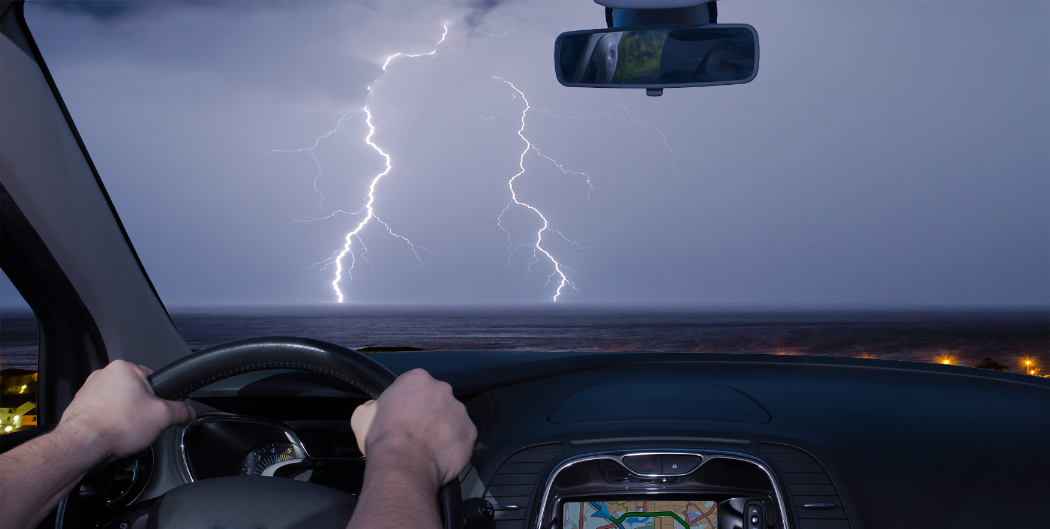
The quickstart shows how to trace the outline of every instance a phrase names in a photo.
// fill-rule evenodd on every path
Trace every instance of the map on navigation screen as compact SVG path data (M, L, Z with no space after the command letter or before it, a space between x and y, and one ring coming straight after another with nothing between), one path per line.
M629 500L627 501L601 501L567 502L563 503L562 529L717 529L717 503L712 501L668 500Z

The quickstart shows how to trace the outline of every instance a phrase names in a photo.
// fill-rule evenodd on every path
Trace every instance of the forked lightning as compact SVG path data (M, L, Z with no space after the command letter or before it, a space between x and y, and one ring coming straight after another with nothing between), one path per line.
M352 277L352 271L356 262L356 256L353 251L353 243L355 238L361 246L363 253L368 251L361 237L362 230L374 219L386 228L389 234L406 242L411 248L416 258L421 261L418 250L430 251L415 244L409 239L394 232L391 227L377 216L374 208L376 197L376 187L380 180L391 172L393 168L391 156L373 141L376 130L372 120L372 114L368 105L373 93L372 87L368 87L369 95L363 108L369 133L365 136L365 143L381 155L384 160L384 169L373 177L368 188L365 206L354 214L364 214L364 218L345 236L343 246L330 257L319 263L324 265L322 269L333 263L335 264L335 274L331 284L339 303L344 302L345 296L340 286L345 271L348 277ZM417 54L398 53L388 56L382 66L384 73L396 58L401 57L415 58L437 54L438 46L445 41L448 34L448 23L445 22L443 35L431 51ZM349 264L344 266L344 260L348 255L350 259ZM383 77L379 76L374 83ZM307 150L313 154L312 148Z
M518 136L524 141L526 145L519 158L519 172L511 177L508 182L508 186L511 196L511 200L499 215L498 224L507 233L509 250L512 256L520 247L514 249L509 230L504 229L502 222L504 216L510 208L516 205L526 208L537 215L542 222L542 226L537 230L535 242L530 244L533 249L532 258L529 262L529 266L539 261L540 253L553 264L553 271L548 277L547 285L552 281L559 282L552 300L557 302L564 288L568 287L576 290L575 284L566 276L565 271L573 271L561 263L543 246L545 232L555 233L567 241L579 247L577 243L567 238L559 231L551 228L550 223L541 211L534 206L519 199L513 183L526 172L525 165L525 158L530 150L535 150L537 154L553 163L565 174L571 173L585 175L588 184L593 191L589 175L566 169L553 159L541 153L524 135L526 115L531 107L524 93L512 83L500 77L493 75L494 78L507 84L521 97L525 104L521 117L521 126L517 132Z

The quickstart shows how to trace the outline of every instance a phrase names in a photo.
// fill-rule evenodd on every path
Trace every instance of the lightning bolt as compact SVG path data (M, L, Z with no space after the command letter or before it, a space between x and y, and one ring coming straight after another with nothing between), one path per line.
M278 149L271 151L265 154L284 153L297 153L308 152L311 156L317 169L312 183L314 191L319 195L318 204L318 208L327 215L326 216L313 218L305 220L293 220L289 223L302 223L315 221L330 218L340 213L351 214L355 213L349 212L339 209L329 212L325 210L323 203L326 197L322 191L318 188L318 182L323 174L321 163L314 151L320 146L321 141L336 134L353 115L349 113L339 118L335 126L332 130L325 134L316 138L314 143L310 148L288 149Z
M362 109L364 114L368 132L364 139L365 143L378 153L384 159L384 169L372 177L366 194L364 207L355 212L336 210L328 213L323 206L325 197L317 185L322 173L321 165L314 151L324 139L331 137L341 129L352 114L346 114L337 121L335 128L316 139L312 147L288 150L276 150L270 152L309 152L318 168L313 181L313 187L320 197L318 207L328 216L304 220L296 220L291 222L310 222L328 219L338 214L365 215L344 237L343 245L327 258L313 264L310 268L320 265L322 271L335 264L335 273L331 284L339 304L345 301L345 294L340 287L344 274L350 279L358 258L370 262L364 256L368 250L361 233L373 220L384 227L391 236L402 240L408 244L417 260L423 264L420 251L436 255L429 250L414 243L408 238L396 233L387 222L383 221L377 214L375 208L377 184L393 170L392 158L390 154L372 140L377 132L369 106L373 93L373 87L369 85L366 102ZM412 54L400 52L386 57L381 68L385 73L391 63L400 57L413 58L436 55L439 46L447 39L449 29L447 21L443 26L443 34L432 50L427 52ZM360 246L359 254L355 254L354 248L355 240ZM373 81L373 85L382 79L382 74Z
M365 138L365 142L383 157L385 162L385 168L381 172L374 176L368 188L367 199L362 211L366 215L355 228L346 234L342 248L332 258L336 266L334 278L331 284L336 295L338 303L343 303L345 298L340 286L344 269L343 260L347 255L351 256L350 266L346 268L348 277L352 278L352 272L356 259L352 251L352 244L355 237L361 244L363 251L367 253L367 248L361 238L360 233L373 218L387 229L389 234L406 242L410 247L418 260L422 261L417 250L422 249L432 254L434 253L413 243L409 239L394 232L390 226L376 215L374 208L376 186L383 177L390 173L393 168L391 156L372 140L376 131L368 104L372 94L372 88L368 87L369 94L363 109L366 115L366 121L369 131ZM393 60L402 56L410 58L436 55L439 44L444 42L448 34L448 22L443 24L444 31L439 41L434 45L434 49L428 52L416 54L406 54L401 52L388 56L382 67L384 73Z
M392 55L387 58L382 67L384 72L390 64L392 60L398 57L403 56L411 58L418 57L435 55L437 51L437 47L446 39L448 32L448 24L447 21L444 25L444 32L440 40L435 44L435 48L429 52L417 54L411 54L397 53Z
M321 164L315 152L324 140L338 133L353 114L341 116L331 131L317 138L311 147L289 150L276 150L272 153L309 152L317 168L312 187L319 196L318 207L327 216L305 220L295 220L291 222L311 222L331 218L339 214L364 215L344 237L342 246L328 257L309 267L320 266L322 271L335 264L335 272L331 285L339 303L343 303L346 297L340 286L344 276L351 280L358 257L370 264L365 254L369 251L361 233L373 220L384 227L390 235L408 244L417 260L422 264L421 251L437 255L394 231L389 224L380 218L375 210L377 186L382 179L393 171L392 156L374 141L376 130L370 105L373 94L373 86L380 81L385 73L395 60L402 57L413 58L435 55L450 32L446 21L441 37L429 52L411 54L402 52L387 56L380 69L385 72L374 80L362 109L368 131L363 141L384 159L384 169L373 176L369 184L363 207L356 211L335 210L329 213L324 206L325 196L318 186L322 173ZM522 200L516 192L515 181L525 173L525 157L532 151L555 166L564 174L584 177L589 188L587 195L588 202L595 187L588 173L572 170L545 154L525 136L526 117L530 109L539 112L546 112L559 119L587 120L600 117L612 117L607 112L585 117L566 117L541 109L533 109L523 92L512 83L493 74L494 79L504 82L516 92L504 108L520 96L525 105L521 115L521 125L516 134L526 143L519 157L519 171L506 182L512 198L498 216L497 223L508 236L508 260L523 247L532 247L532 255L527 265L531 273L532 265L544 260L549 261L553 268L545 286L558 283L551 301L557 302L567 287L579 291L565 272L576 273L571 268L561 263L544 244L550 233L579 248L584 248L553 227L540 209ZM514 207L521 207L536 215L543 225L536 231L535 241L514 247L510 232L504 226L504 216ZM651 128L660 134L667 149L674 156L677 152L670 146L667 136L659 129L633 116L624 104L621 97L620 105L626 115L633 121ZM496 115L482 119L493 121ZM355 244L361 248L355 253ZM492 37L503 37L507 33Z
M527 139L524 134L527 113L531 107L524 93L512 83L500 77L493 75L494 78L507 84L521 97L525 104L521 117L521 126L516 134L525 142L525 147L519 157L519 171L508 180L508 186L511 196L511 200L498 216L497 223L508 236L508 249L511 256L523 246L532 246L533 254L528 264L530 271L532 265L540 261L540 254L553 265L553 272L548 276L546 286L556 280L558 284L552 301L556 303L566 287L578 290L573 282L567 278L565 271L573 272L573 270L559 262L543 245L545 232L550 232L558 235L568 242L580 248L579 244L566 237L563 233L552 228L549 221L538 208L519 199L514 186L515 181L525 173L525 158L528 153L533 150L540 156L550 161L565 174L578 174L585 175L590 186L590 177L584 173L568 170L552 158L545 155ZM537 230L535 242L515 248L511 240L511 234L503 225L503 217L514 206L523 207L535 214L542 221L542 226Z
M635 122L643 125L657 132L661 137L666 149L671 155L672 172L678 173L677 164L677 155L679 151L671 147L667 135L659 128L641 119L634 116L624 104L624 97L620 95L619 104L628 118Z
M525 136L526 116L530 110L549 114L560 120L566 119L584 121L602 117L612 118L612 114L604 112L585 117L563 116L547 110L532 107L524 93L509 81L493 74L493 78L505 83L515 91L517 97L513 96L497 115L482 118L490 122L503 115L507 105L511 104L519 97L526 103L521 115L521 125L516 134L525 142L525 147L519 157L519 171L508 180L511 199L498 216L498 223L507 235L509 258L526 245L534 250L528 265L529 269L542 259L549 261L553 267L553 271L548 277L547 286L553 281L559 283L552 300L556 303L566 287L577 290L576 285L566 276L566 271L575 273L572 269L563 264L543 245L545 236L549 232L557 235L577 248L584 249L579 243L568 238L560 231L552 228L546 216L535 206L521 200L514 187L515 181L525 173L525 158L530 151L534 151L536 155L548 161L556 167L565 175L576 175L584 177L588 186L587 200L590 201L595 187L588 173L570 169L544 153ZM503 218L511 208L516 206L523 207L535 214L543 224L536 232L535 242L514 247L510 233L503 225ZM633 115L624 103L622 96L618 102L625 116L632 121L650 128L659 134L665 147L672 157L672 168L676 173L675 160L678 151L672 147L666 134L659 128Z
M541 152L537 147L533 146L533 148L539 156L548 160L566 175L570 174L584 177L588 186L587 199L590 203L595 188L590 174L585 172L568 169L554 159ZM560 120L568 120L585 121L601 117L612 117L611 114L603 112L584 117L574 116L565 116L543 109L535 108L534 111L548 114Z

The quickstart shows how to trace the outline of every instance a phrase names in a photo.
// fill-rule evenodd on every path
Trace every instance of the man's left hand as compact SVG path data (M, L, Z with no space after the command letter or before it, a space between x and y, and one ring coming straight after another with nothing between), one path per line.
M132 364L122 360L115 360L106 367L91 374L64 413L56 430L67 430L92 440L99 451L98 456L104 459L113 460L132 455L151 445L162 431L172 426L191 422L195 416L193 409L180 402L164 400L154 395L147 378L152 372L149 368Z

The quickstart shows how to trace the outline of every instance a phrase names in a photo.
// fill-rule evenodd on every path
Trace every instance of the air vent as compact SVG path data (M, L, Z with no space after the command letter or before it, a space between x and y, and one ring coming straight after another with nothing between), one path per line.
M767 443L760 443L759 451L778 468L787 486L788 497L800 529L849 529L850 526L840 498L830 478L825 470L816 459L803 451L789 446Z
M533 446L514 453L499 466L489 482L484 497L495 506L496 510L493 522L486 527L489 529L523 529L526 521L526 515L531 497L539 481L540 473L548 463L562 452L562 444L555 443Z

